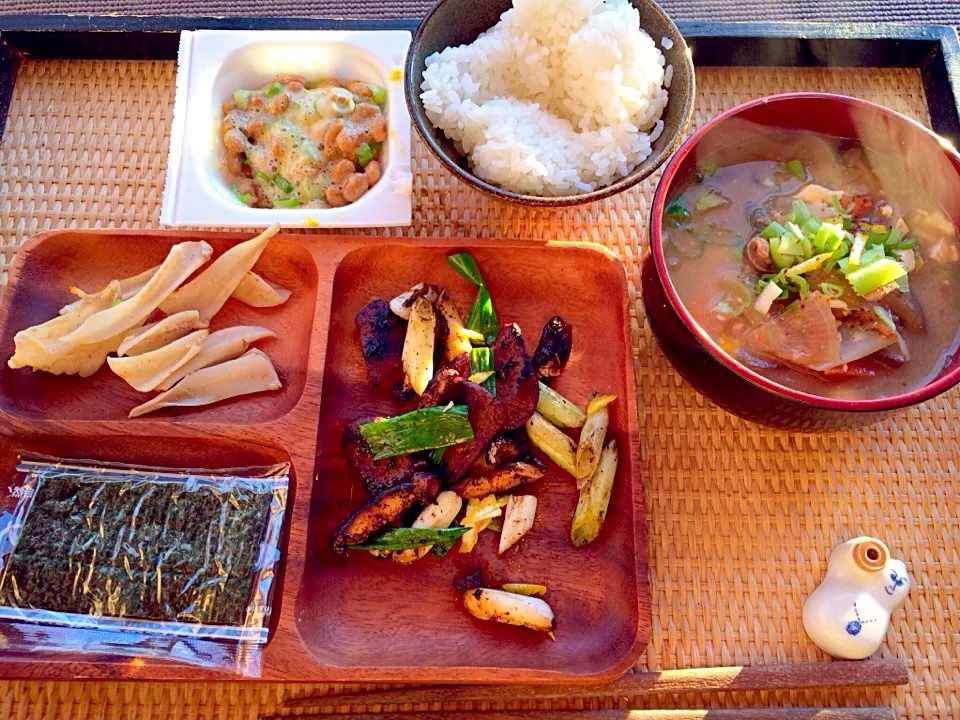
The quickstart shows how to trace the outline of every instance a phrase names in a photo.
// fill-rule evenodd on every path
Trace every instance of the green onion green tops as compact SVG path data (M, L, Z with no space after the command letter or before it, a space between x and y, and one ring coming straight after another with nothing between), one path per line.
M481 285L478 290L465 323L466 327L482 334L488 343L492 343L496 338L498 327L498 322L489 293L485 285Z
M468 329L481 333L489 344L497 337L498 323L490 295L486 287L476 262L469 253L462 252L447 256L446 261L459 274L477 287L477 293L472 304L465 325Z
M456 272L472 283L477 287L483 286L484 282L477 265L475 261L469 253L465 252L448 255L445 260Z
M481 372L494 371L492 351L489 347L478 347L472 349L470 355L470 369L471 375ZM495 377L491 376L481 383L491 394L496 395L496 388Z
M468 530L468 526L457 526L448 528L418 528L404 527L391 529L375 534L362 543L347 546L351 549L378 550L400 550L409 549L432 545L434 553L441 556L449 550L460 536Z
M420 451L446 447L473 439L473 431L469 421L466 405L454 405L447 407L437 406L418 409L398 416L377 419L360 425L359 431L376 459L404 455Z
M273 175L273 183L283 192L289 194L293 192L293 186L289 180L278 174Z
M836 268L857 295L864 296L885 285L904 279L908 271L896 256L886 254L890 251L910 249L915 245L911 238L904 238L897 228L889 229L879 224L861 223L852 233L844 227L842 216L822 221L815 217L803 201L794 198L790 210L784 217L784 223L770 222L758 235L768 240L770 258L779 270L778 279L789 284L803 296L808 290L804 274L820 269L831 271ZM842 296L842 286L832 283L825 283L830 289L823 292L836 298ZM834 210L840 207L839 199L835 194L830 200Z

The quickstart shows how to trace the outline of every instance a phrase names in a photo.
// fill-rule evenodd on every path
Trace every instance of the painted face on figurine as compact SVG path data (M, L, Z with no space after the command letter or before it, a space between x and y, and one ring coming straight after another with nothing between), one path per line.
M864 659L878 650L888 629L892 611L903 602L909 590L910 583L905 564L899 560L891 559L889 551L882 542L868 537L859 537L837 546L831 554L824 580L808 598L803 609L803 621L806 632L815 644L829 654L843 659Z

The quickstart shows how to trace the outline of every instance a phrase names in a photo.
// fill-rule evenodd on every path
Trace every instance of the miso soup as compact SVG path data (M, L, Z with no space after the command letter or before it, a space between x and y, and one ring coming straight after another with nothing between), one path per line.
M896 161L854 142L799 132L785 132L699 158L697 169L680 183L680 191L668 200L663 219L664 251L671 280L687 310L722 349L739 361L777 383L809 393L836 398L869 399L897 394L922 385L941 371L957 350L960 321L960 240L955 226L945 212L898 168Z

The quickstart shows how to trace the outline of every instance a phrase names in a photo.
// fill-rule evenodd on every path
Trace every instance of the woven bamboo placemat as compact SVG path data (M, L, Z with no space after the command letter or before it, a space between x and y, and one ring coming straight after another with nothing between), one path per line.
M906 561L914 583L905 605L897 611L881 655L906 658L912 670L910 685L897 691L751 693L635 700L638 707L891 704L904 717L960 717L960 563L960 450L956 442L960 392L954 391L876 426L854 432L804 436L767 430L737 420L699 397L673 372L654 344L639 295L640 262L646 250L648 209L656 177L630 192L584 207L554 211L519 208L493 201L460 184L438 166L422 145L414 144L416 206L409 234L549 238L596 241L611 247L627 266L634 303L632 316L653 601L653 640L637 668L653 669L826 659L805 637L800 618L802 602L821 577L829 551L838 542L862 534L878 536ZM150 227L157 226L176 68L169 62L27 61L20 71L0 152L0 251L4 273L18 244L33 232L61 226ZM322 686L259 684L153 684L0 682L0 716L15 718L250 718L272 710L282 698L322 690ZM830 90L878 101L925 123L929 120L920 78L915 70L747 68L700 68L695 125L745 99L789 90ZM571 708L598 707L597 702L577 701ZM563 709L563 701L538 705Z

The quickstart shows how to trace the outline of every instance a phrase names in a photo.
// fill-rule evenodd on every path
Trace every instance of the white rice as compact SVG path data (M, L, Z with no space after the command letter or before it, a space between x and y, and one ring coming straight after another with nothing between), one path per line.
M672 40L666 36L661 37L661 45L663 49L668 51L672 48L674 44Z
M502 15L500 22L470 45L448 48L427 58L421 97L429 120L469 156L474 172L485 180L514 191L539 195L564 195L589 191L609 184L626 175L651 154L651 144L663 130L661 116L669 95L664 87L664 58L652 39L639 27L639 13L625 0L514 0L514 7Z
M673 65L669 63L666 67L663 84L664 88L669 89L671 85L673 76Z

